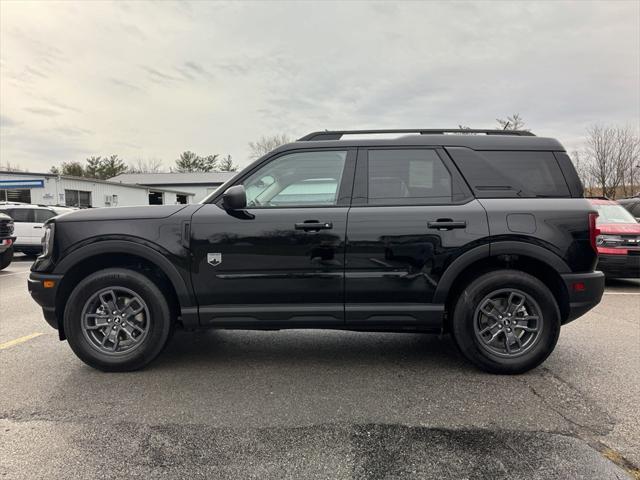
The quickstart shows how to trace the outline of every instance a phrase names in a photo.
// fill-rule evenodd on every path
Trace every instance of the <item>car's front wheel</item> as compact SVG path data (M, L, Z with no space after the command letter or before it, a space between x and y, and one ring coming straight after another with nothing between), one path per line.
M119 268L112 268L95 272L80 282L75 288L68 299L64 317L64 328L69 344L78 357L90 366L105 371L128 371L141 368L155 358L163 348L169 337L172 322L171 313L165 297L153 281L141 273L131 270Z
M514 374L525 372L541 364L552 352L558 340L561 322L558 305L551 291L538 279L524 272L515 270L500 270L487 273L472 281L461 293L454 308L452 323L452 333L457 346L465 357L479 367L491 373Z

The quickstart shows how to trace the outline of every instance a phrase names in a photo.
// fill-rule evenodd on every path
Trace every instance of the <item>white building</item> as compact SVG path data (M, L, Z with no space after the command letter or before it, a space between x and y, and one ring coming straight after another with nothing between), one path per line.
M48 173L37 173L0 171L0 201L9 201L30 203L44 205L60 205L86 207L134 206L143 205L172 204L194 203L194 193L164 188L154 188L117 182L77 177L65 176Z
M198 202L214 191L221 185L234 176L238 172L200 172L198 173L125 173L109 179L112 182L120 182L126 184L138 185L155 189L162 188L176 189L194 194L194 201Z

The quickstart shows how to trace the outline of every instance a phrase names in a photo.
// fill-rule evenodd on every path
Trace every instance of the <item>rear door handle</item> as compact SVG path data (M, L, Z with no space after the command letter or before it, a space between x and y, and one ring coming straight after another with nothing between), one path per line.
M42 229L42 227L40 226L33 226L34 229Z
M332 229L334 225L330 222L306 221L304 222L294 224L296 230L313 231L317 231L325 229Z
M445 230L458 229L462 229L466 228L466 221L454 221L451 219L439 219L435 221L430 221L427 225L429 229Z

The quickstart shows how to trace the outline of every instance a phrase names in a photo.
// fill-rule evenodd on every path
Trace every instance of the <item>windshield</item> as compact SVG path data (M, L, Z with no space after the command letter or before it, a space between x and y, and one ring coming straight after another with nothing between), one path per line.
M615 223L622 224L637 223L634 217L622 206L613 204L597 204L593 206L597 209L599 215L597 219L597 224L610 224Z

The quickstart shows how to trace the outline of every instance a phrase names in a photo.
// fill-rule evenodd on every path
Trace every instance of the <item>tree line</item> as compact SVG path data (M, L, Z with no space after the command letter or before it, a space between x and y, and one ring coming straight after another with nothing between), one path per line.
M105 180L126 173L160 173L165 171L162 162L156 159L143 160L139 159L134 163L128 163L115 154L107 156L93 156L86 158L84 162L76 161L63 162L58 166L52 166L49 172L60 175L99 179ZM233 161L231 155L221 156L217 154L204 156L198 155L190 151L184 151L175 161L174 166L170 167L168 171L181 173L192 172L236 171L237 167Z

